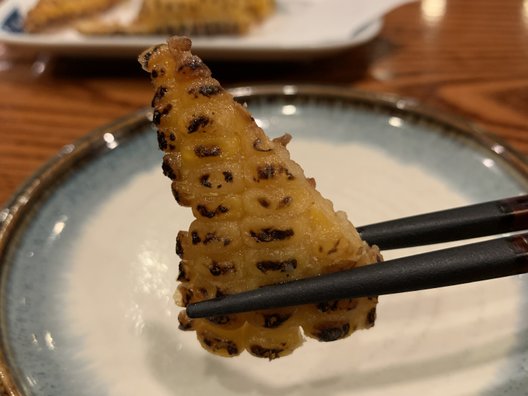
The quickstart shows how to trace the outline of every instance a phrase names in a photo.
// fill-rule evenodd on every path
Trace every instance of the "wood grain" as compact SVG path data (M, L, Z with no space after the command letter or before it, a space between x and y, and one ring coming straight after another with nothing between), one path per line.
M359 89L392 93L415 98L432 108L468 117L486 129L500 136L519 151L528 154L528 6L525 0L482 0L477 2L461 0L425 0L406 5L390 13L379 36L364 45L332 57L314 61L262 63L252 62L214 62L210 65L216 77L226 86L260 83L318 83L338 85L346 89ZM6 201L19 185L64 145L98 127L148 104L151 96L150 84L134 59L78 59L58 58L0 47L0 204Z
M226 86L266 83L310 83L340 85L344 90L355 89L393 93L417 99L429 107L467 117L500 137L520 152L528 155L528 0L424 0L403 6L387 15L381 33L368 43L335 56L315 61L262 63L254 62L214 62L209 65L217 78ZM150 83L134 59L92 59L54 58L47 55L6 48L0 44L0 208L24 181L65 145L98 127L147 105L152 97Z

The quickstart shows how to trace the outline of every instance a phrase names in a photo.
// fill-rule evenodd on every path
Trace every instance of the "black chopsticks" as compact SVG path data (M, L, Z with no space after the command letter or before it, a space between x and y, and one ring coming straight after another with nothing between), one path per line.
M254 310L328 301L337 299L373 296L428 289L504 277L528 272L528 232L516 235L402 258L331 274L275 285L188 305L187 315L192 318L217 316ZM388 249L457 240L528 229L528 195L516 197L385 222L357 228L361 235L369 243L379 245L381 249Z
M378 245L382 250L424 245L443 242L454 241L528 229L528 194L520 196L483 203L420 215L374 224L356 228L362 237L372 245Z

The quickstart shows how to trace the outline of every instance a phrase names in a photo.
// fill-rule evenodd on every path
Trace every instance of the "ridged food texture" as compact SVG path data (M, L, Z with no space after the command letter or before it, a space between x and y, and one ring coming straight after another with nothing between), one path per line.
M273 13L275 9L275 0L144 0L136 18L129 24L110 23L99 21L88 21L77 25L79 31L85 34L175 34L200 35L210 35L223 34L240 35L249 31L251 27L259 23Z
M184 307L190 303L277 283L347 269L381 261L378 248L367 246L343 212L335 212L330 201L322 197L316 189L314 180L306 178L300 166L291 160L286 145L290 139L288 135L270 140L245 108L223 89L200 58L191 54L191 40L181 37L172 37L168 42L145 51L139 59L144 69L150 73L155 90L153 101L153 121L156 126L159 146L165 153L162 166L164 174L172 180L172 192L178 204L192 208L195 219L187 230L178 233L175 250L181 259L179 266L179 284L175 297L177 304ZM377 298L371 297L326 302L317 304L190 320L183 310L179 316L181 330L195 330L201 345L210 352L224 356L236 356L245 350L256 356L272 359L289 354L303 343L304 335L323 341L333 341L346 337L356 330L374 326Z
M92 15L106 10L125 0L39 0L28 12L24 22L24 30L27 32L38 32L61 23L68 22L75 19Z

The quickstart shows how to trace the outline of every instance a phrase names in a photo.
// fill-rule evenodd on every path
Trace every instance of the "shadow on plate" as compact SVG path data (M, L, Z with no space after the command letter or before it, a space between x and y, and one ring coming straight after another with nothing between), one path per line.
M386 389L391 385L402 384L455 373L504 358L504 340L496 339L481 345L479 350L463 351L410 364L394 365L369 370L349 371L346 377L327 374L321 379L281 387L272 386L266 383L260 378L253 378L223 362L223 358L213 356L204 351L202 355L191 353L181 346L181 342L174 336L174 331L160 323L150 322L145 327L145 334L149 351L147 359L155 378L173 395L181 395L181 388L190 389L199 393L205 391L203 382L197 382L201 375L209 381L213 378L212 384L218 391L218 385L228 394L249 394L261 396L284 395L293 395L314 396L340 394L348 390L354 393L375 388ZM500 384L483 393L483 396L493 396L501 394L520 394L528 388L528 377L520 375L506 384ZM518 362L527 365L526 351L528 351L528 328L517 335L519 341L512 352ZM189 377L189 373L196 373Z

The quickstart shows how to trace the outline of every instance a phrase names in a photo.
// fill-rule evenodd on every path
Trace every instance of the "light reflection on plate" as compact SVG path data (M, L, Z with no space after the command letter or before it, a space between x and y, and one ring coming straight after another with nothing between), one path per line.
M447 395L522 395L527 386L528 330L526 277L516 277L452 288L381 297L376 327L335 343L308 342L289 357L270 362L245 355L230 360L210 355L201 349L192 334L177 330L177 310L172 301L178 262L173 249L176 231L186 227L191 218L190 212L177 206L171 197L169 183L160 173L161 153L156 149L155 134L142 111L97 131L66 150L25 186L4 212L0 240L0 258L2 262L2 345L7 366L4 370L23 394L54 395L123 395L246 394L259 395ZM293 156L318 183L318 188L357 224L514 195L528 190L527 166L523 159L503 146L497 155L499 144L460 121L430 113L400 98L358 93L343 94L336 88L284 86L234 89L260 123L274 136L288 131L295 137L289 147ZM386 257L410 253L387 252Z

